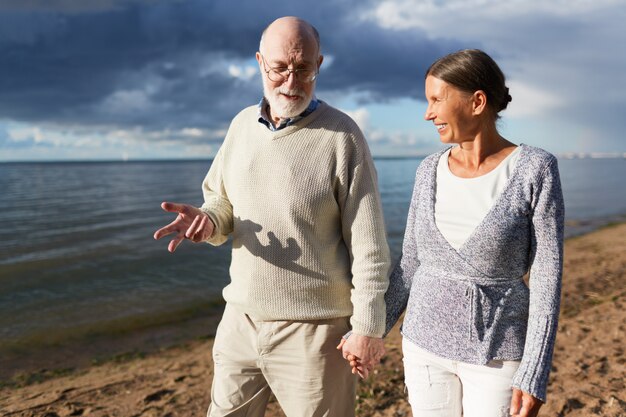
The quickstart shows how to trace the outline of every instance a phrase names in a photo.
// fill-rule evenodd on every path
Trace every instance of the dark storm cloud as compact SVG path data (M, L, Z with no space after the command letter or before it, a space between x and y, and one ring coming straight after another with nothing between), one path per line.
M435 41L429 40L425 34L418 30L387 31L368 22L359 22L346 25L339 31L329 31L328 42L328 52L333 54L334 59L328 70L320 80L319 87L335 90L345 89L362 92L372 100L381 101L402 97L423 98L424 74L429 65L437 58L450 51L460 49L459 42L441 40Z
M405 96L421 96L424 69L436 56L455 48L455 43L429 40L422 32L385 30L357 18L359 9L368 7L368 1L317 1L314 12L301 4L279 1L127 1L104 0L88 2L65 0L54 2L30 1L4 2L0 9L0 119L82 126L141 126L145 129L195 127L222 128L241 107L255 103L262 92L259 75L248 81L229 76L225 64L212 71L202 71L206 67L215 64L252 58L258 46L260 32L271 21L280 15L298 15L312 22L321 33L323 53L333 57L331 64L324 68L318 84L319 91L358 92L364 100L382 100Z
M216 52L235 57L254 52L258 29L243 28L235 33L234 28L221 25L209 4L202 6L168 4L139 4L105 11L65 14L48 11L20 12L3 12L0 17L0 56L4 57L0 72L0 114L5 117L28 121L87 122L98 122L98 115L94 108L103 99L120 88L128 88L128 81L151 69L157 71L151 75L171 83L181 85L185 82L186 71L158 71L161 62L173 62L182 68L191 55ZM226 84L233 80L221 79L214 85L201 85L208 97L222 93ZM185 107L184 97L179 97L181 106Z

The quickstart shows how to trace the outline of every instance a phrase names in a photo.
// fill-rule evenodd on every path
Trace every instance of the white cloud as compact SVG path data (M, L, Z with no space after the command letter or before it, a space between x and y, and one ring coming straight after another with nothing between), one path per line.
M10 128L6 129L7 135L10 141L15 142L24 142L32 139L35 132L38 128L17 127L19 128Z
M508 84L513 98L507 109L505 114L507 118L521 118L526 117L541 116L562 106L563 105L561 96L555 95L548 91L539 87L526 84L524 81L511 80L506 83Z
M226 134L225 129L213 129L185 128L178 130L165 129L158 131L147 131L140 127L114 130L106 128L65 127L53 125L30 125L18 123L12 123L4 128L9 145L2 149L2 161L30 159L24 156L23 147L11 147L10 143L32 143L30 150L34 159L74 159L78 158L97 159L118 159L122 158L133 159L150 157L161 158L212 158L216 149L215 142L221 140Z
M37 144L52 144L56 146L60 144L59 139L56 135L47 133L39 127L15 125L18 127L10 127L5 130L10 141L15 142L24 142L31 141Z
M334 56L329 54L327 55L322 52L322 55L324 56L322 66L321 68L326 69L330 68L335 60L335 58Z
M424 139L419 132L411 130L393 129L382 128L374 125L369 108L364 107L360 107L353 110L342 110L354 120L360 128L369 144L380 154L398 154L398 150L403 154L407 154L407 149L409 154L416 154L423 153L423 149L432 149L433 145L432 141Z
M228 72L231 77L246 80L246 81L251 79L258 73L257 67L253 66L243 66L232 64L228 65Z
M116 91L103 100L101 106L102 112L113 114L126 114L130 112L138 112L145 113L158 108L165 109L169 106L165 103L155 103L152 101L148 92L144 90L134 89L136 90L124 90Z
M427 29L431 33L441 36L451 37L460 32L472 32L476 29L485 31L489 29L489 25L485 24L483 20L496 19L506 22L510 19L530 14L541 15L549 15L565 17L579 15L583 15L589 11L621 4L620 0L555 0L547 2L543 0L449 0L445 1L435 0L428 0L416 2L412 0L383 0L372 10L366 12L360 17L366 20L373 20L382 27L389 29L401 29L416 28ZM449 25L450 19L458 19L460 26Z
M352 118L363 132L367 132L370 128L370 113L366 108L362 107L354 110L341 110L345 113Z
M495 59L505 73L513 100L503 117L516 119L516 126L528 125L557 128L559 132L592 130L594 138L583 141L577 150L601 149L609 151L623 151L621 122L617 122L615 115L626 110L626 83L622 82L626 59L623 49L626 38L622 23L626 17L626 8L622 0L558 0L547 2L540 0L513 0L504 2L499 0L429 0L417 2L406 0L384 0L375 8L360 17L389 30L423 30L429 38L461 41L461 47L483 49ZM563 141L555 137L546 139L555 150L569 150L569 146L577 146L574 141Z
M202 130L203 129L193 128L183 128L180 133L184 136L197 137L202 137L204 134Z
M191 57L188 65L192 64L197 67L197 73L201 78L218 75L226 75L246 82L252 80L259 72L258 64L254 58L250 59L238 59L225 55L222 53L209 52L204 54Z

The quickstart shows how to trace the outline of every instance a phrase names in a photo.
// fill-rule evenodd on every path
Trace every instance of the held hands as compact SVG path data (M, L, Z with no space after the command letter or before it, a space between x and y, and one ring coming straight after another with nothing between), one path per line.
M336 348L342 351L343 358L350 362L353 374L358 374L361 378L366 379L373 368L378 364L385 353L384 343L382 338L373 338L352 333L347 340L342 338L340 343Z
M342 351L343 358L350 362L353 374L358 374L361 378L366 379L369 375L369 373L385 354L384 343L381 338L372 338L355 334L351 334L347 339L342 338L337 348ZM510 417L537 417L539 410L543 404L542 401L531 395L516 388L513 388L510 410Z
M169 242L168 251L173 253L181 242L186 238L194 242L201 242L206 240L212 236L215 226L206 213L197 208L190 205L165 202L161 204L163 210L173 213L179 213L175 220L166 226L156 231L154 235L154 239L159 239L176 232L176 236Z
M510 412L511 417L536 417L540 408L543 404L540 400L527 393L513 387L513 392L511 401Z

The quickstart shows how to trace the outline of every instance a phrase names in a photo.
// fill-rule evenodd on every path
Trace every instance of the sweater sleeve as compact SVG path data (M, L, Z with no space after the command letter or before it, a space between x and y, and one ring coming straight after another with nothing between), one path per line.
M213 245L218 246L227 241L228 235L233 231L233 209L225 190L223 176L223 154L226 141L219 150L203 182L202 188L204 197L204 202L200 209L208 215L215 225L215 229L212 236L206 241Z
M385 310L384 295L388 285L388 277L390 265L389 254L375 167L364 137L355 125L351 150L347 154L342 169L342 184L339 199L341 213L342 236L350 255L352 282L351 300L353 307L353 314L350 320L353 332L360 335L372 337L382 337L385 326Z
M385 335L387 335L399 319L406 308L410 293L412 279L419 265L415 232L416 213L419 197L419 176L416 175L416 179L408 213L401 254L399 259L391 273L389 287L385 295L385 301L387 309Z
M530 294L529 317L523 357L511 385L545 402L548 378L551 364L558 321L560 302L563 255L564 205L556 158L552 156L544 170L533 196L532 207L531 240Z

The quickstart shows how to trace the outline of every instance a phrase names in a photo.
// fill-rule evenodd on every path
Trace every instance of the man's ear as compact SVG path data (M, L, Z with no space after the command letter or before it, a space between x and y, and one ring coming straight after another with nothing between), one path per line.
M324 56L322 55L320 55L318 59L317 68L319 71L319 67L320 68L323 61Z
M262 59L261 54L260 52L256 52L256 56L255 56L260 68L262 69L261 67L262 63Z

